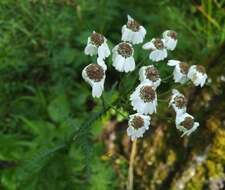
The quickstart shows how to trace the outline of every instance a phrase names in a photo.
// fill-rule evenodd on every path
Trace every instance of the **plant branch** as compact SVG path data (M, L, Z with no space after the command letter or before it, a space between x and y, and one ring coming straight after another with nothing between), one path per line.
M137 140L135 139L132 144L132 146L129 165L128 175L127 190L133 190L133 179L134 173L133 175L134 168L133 170L135 156L137 151Z

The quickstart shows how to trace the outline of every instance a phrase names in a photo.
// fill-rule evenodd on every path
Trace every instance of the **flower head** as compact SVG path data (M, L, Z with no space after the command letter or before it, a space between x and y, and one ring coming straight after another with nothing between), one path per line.
M121 72L126 72L133 71L135 68L135 61L133 57L134 50L131 44L126 42L121 42L113 48L112 53L113 51L112 62L113 60L113 65L116 69L117 70Z
M184 113L186 112L187 101L186 97L177 90L175 89L173 89L172 92L172 96L169 103L169 106L172 106L174 110L177 114Z
M150 52L149 59L156 62L164 60L167 56L167 50L165 46L165 39L155 38L154 38L149 42L148 42L143 45L143 49L150 50Z
M187 76L194 84L196 86L201 85L199 86L203 87L206 81L207 77L206 71L204 67L200 65L195 65L191 66L188 72Z
M156 67L152 66L154 65L150 65L148 66L144 66L140 68L139 73L139 78L142 83L148 83L150 82L153 86L155 89L160 85L161 81L160 77L159 72Z
M185 84L183 83L187 82L188 78L187 77L189 66L187 63L176 60L169 60L167 64L170 66L174 66L175 67L173 73L173 77L175 82L178 83Z
M128 20L127 24L122 27L122 41L125 41L130 42L134 44L137 44L142 43L146 34L146 31L144 27L142 26L136 21L131 17L128 14Z
M147 116L137 113L136 114L130 115L129 118L127 132L128 136L130 136L132 140L134 140L138 138L143 137L143 135L145 132L145 131L149 129L150 121L150 116Z
M85 81L91 85L92 89L92 96L95 97L100 97L104 89L105 73L105 68L98 64L90 64L84 68L82 72L82 76Z
M165 46L167 49L172 51L173 50L174 50L177 44L177 33L175 31L169 30L165 30L167 31L163 32L163 37L165 40Z
M89 38L88 36L87 46L86 44L85 50L85 54L88 55L92 56L97 54L99 60L103 60L109 56L110 54L110 50L107 44L107 39L101 34L94 31L93 32Z
M176 117L176 125L177 129L183 132L182 136L186 135L188 136L193 132L199 127L199 123L198 122L194 122L194 117L187 113L180 113L182 114L177 114Z
M155 112L156 112L157 100L157 95L155 91L155 88L150 84L146 83L142 84L142 82L135 90L131 95L130 97L131 103L133 107L133 109L137 111L138 113L145 114L151 114Z

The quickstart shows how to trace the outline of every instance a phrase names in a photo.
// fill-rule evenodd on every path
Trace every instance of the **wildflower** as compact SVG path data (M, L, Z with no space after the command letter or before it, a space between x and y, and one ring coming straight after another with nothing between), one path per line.
M207 77L206 71L204 67L200 65L195 65L191 66L188 72L187 76L194 84L196 86L201 85L199 86L203 87L206 81Z
M92 89L92 96L95 97L99 97L101 96L104 89L105 74L105 70L101 65L97 64L90 64L84 68L82 72L82 76L85 81L91 85Z
M129 118L127 132L128 136L130 136L132 140L134 140L138 138L143 137L143 135L145 132L145 131L149 129L150 121L151 120L150 116L147 116L137 113L136 114L130 115Z
M160 77L159 72L153 65L148 65L150 66L144 66L140 68L139 73L139 78L142 83L148 83L151 82L155 89L160 85L161 81Z
M172 51L173 50L174 50L177 44L177 33L175 31L169 30L167 30L163 32L163 37L165 40L165 45L167 49Z
M187 63L176 60L169 60L167 64L170 66L174 66L175 67L173 73L173 77L175 82L178 83L185 84L183 83L187 82L188 78L187 77L189 67Z
M177 90L175 89L173 89L172 92L172 96L169 103L169 106L172 106L174 110L177 114L184 113L186 112L187 101L186 97Z
M89 37L88 38L87 44L85 48L85 54L88 55L92 56L97 54L98 56L99 61L102 60L103 60L109 56L110 54L110 50L106 42L107 42L107 39L101 34L94 31L93 31L92 35Z
M154 38L149 42L148 42L143 45L143 49L150 50L150 52L149 59L156 62L163 60L167 57L167 50L165 46L165 39L155 38Z
M151 114L155 112L156 112L157 100L157 95L154 88L151 84L144 84L146 83L138 85L134 92L132 93L130 97L131 103L133 107L133 109L137 111L138 113L145 114Z
M128 15L128 20L127 24L122 27L122 41L126 41L130 42L134 44L137 44L142 43L146 34L146 31L144 27L142 26L136 21Z
M188 136L193 132L199 127L199 123L198 122L194 122L194 117L187 113L180 113L182 114L177 114L176 117L176 128L181 131L183 132L182 136L186 135Z
M126 42L122 42L120 43L114 47L112 51L113 53L112 57L113 65L115 68L117 70L121 72L126 72L133 71L135 68L135 61L133 57L134 50L133 49L131 44Z

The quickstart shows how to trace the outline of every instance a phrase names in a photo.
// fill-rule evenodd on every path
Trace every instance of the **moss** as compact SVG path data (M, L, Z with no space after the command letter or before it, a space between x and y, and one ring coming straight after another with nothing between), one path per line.
M203 166L200 166L196 168L195 175L191 178L190 182L187 183L186 190L198 190L203 189L204 184L205 180L205 170Z

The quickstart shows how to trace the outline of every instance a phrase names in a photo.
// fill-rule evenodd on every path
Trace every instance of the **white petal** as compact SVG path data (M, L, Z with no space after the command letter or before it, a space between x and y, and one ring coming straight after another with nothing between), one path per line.
M86 68L89 66L86 66L82 71L82 76L85 81L90 85L92 86L93 82L91 81L87 75Z
M86 72L86 66L82 71L82 77L86 82L88 78Z
M138 44L143 42L145 36L144 32L146 31L136 31L138 32L133 32L132 41L133 44Z
M131 103L131 105L132 105L134 110L137 110L138 113L142 113L144 112L139 110L142 110L142 104L141 100L138 100L134 98L133 99Z
M133 71L135 68L135 62L133 57L132 56L130 57L125 59L124 70L126 72Z
M87 46L86 46L84 51L86 55L88 55L92 56L96 54L97 54L97 47L92 44L87 44Z
M156 49L153 43L151 42L153 41L149 42L148 42L143 45L142 48L146 50L150 50L148 49L155 50Z
M145 80L146 79L145 72L146 66L142 66L139 70L139 79L141 82Z
M108 57L111 53L109 48L106 42L105 41L103 45L105 46L105 56Z
M196 65L192 65L189 69L188 74L187 73L188 78L192 80L193 77L196 71Z
M92 96L95 97L100 97L102 94L104 88L101 82L95 82L92 87Z
M158 86L161 84L161 80L160 77L157 81L153 82L153 85L155 89L159 87Z
M181 121L182 123L186 117L191 117L193 120L193 116L189 115L191 114L185 113L180 113L178 114L177 112L176 119L176 125L180 125Z
M127 133L129 137L132 133L133 135L133 127L129 126L127 129Z
M180 115L185 113L187 109L186 108L186 107L181 109L176 107L175 105L174 108L173 106L175 113L176 111L176 114Z
M135 20L129 15L127 15L128 22L131 21Z
M147 33L145 28L142 26L140 26L140 32L142 36L143 40L144 40L146 33ZM142 40L141 44L143 42Z
M208 75L204 74L201 80L201 87L203 87L206 81L207 77L207 76Z
M155 109L154 105L152 104L148 104L150 103L146 104L145 105L143 110L143 114L150 114L154 113Z
M190 67L188 73L188 75L187 75L190 80L191 78L191 80L194 84L195 86L199 86L199 84L202 88L203 87L206 81L207 77L207 75L205 74L203 74L197 71L196 69L196 65L194 65Z
M98 64L102 66L104 70L107 70L107 67L103 59L99 57L97 59L97 64Z
M167 35L170 30L165 30L167 31L164 31L162 35L164 39L169 36Z
M104 59L110 55L110 51L106 43L104 43L99 47L98 48L98 56L102 59Z
M175 94L180 94L180 92L176 89L172 89L172 94L177 95Z
M125 58L120 55L117 55L115 58L114 62L113 60L113 65L115 68L117 70L121 72L125 71L124 70Z
M162 49L164 50L155 50L151 52L149 57L150 59L150 60L158 62L159 61L163 60L167 57L167 53L166 49Z
M173 51L175 48L177 44L177 40L172 39L171 37L167 37L165 41L165 47L169 50Z
M186 81L183 80L183 77L185 77L185 75L178 71L177 70L175 67L173 74L174 76L174 81L177 83L181 83L181 84Z
M124 25L122 29L122 41L125 41L132 42L133 36L133 32Z
M142 37L138 32L134 32L133 35L132 43L135 44L141 43L142 39Z
M181 62L177 60L168 60L168 63L166 63L170 66L175 66Z

